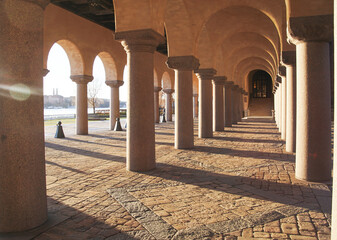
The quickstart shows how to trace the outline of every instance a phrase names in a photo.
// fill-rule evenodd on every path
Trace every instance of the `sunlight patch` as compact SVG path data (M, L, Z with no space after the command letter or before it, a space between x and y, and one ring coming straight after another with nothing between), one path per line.
M9 90L10 92L11 97L15 99L16 100L20 101L24 101L28 99L31 95L31 91L29 87L23 84L14 84L16 85L12 85Z

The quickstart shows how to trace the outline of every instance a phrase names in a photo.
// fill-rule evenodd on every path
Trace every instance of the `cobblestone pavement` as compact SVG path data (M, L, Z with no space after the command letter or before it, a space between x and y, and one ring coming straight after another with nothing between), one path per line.
M179 150L173 148L174 134L174 123L156 124L156 147L157 169L141 173L129 172L125 171L126 139L126 132L96 132L87 136L71 136L65 139L46 138L46 155L48 210L55 223L41 230L39 235L35 236L35 240L51 239L211 239L330 239L331 183L311 183L294 179L294 155L285 153L285 147L274 123L261 119L257 122L253 121L241 122L214 134L214 138L200 139L195 135L195 149ZM197 123L195 123L195 134L197 133Z

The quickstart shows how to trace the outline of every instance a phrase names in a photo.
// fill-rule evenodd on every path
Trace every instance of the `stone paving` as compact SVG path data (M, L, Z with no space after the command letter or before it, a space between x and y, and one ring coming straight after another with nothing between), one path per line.
M236 124L222 132L214 133L214 138L202 139L197 138L197 125L195 121L195 148L190 150L178 150L173 148L174 134L174 123L156 124L156 147L157 169L141 173L129 172L125 171L126 139L126 132L103 131L93 133L87 136L70 136L65 139L46 138L46 157L48 208L51 218L55 218L57 223L43 229L33 240L53 239L213 239L330 239L331 183L311 183L294 179L294 155L285 153L285 147L274 124L264 118L257 121L247 121Z

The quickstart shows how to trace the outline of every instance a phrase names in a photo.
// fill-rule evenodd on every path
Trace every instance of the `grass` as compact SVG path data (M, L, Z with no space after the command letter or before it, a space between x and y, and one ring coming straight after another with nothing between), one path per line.
M62 123L63 124L70 124L75 123L76 119L74 118L71 119L69 118L65 119L60 119L46 120L45 119L44 124L45 126L49 126L56 125L60 120ZM121 117L121 119L123 119L126 117ZM96 121L94 120L89 120L92 121ZM107 120L109 120L108 118Z
M45 120L44 122L45 126L50 126L55 125L60 121L63 123L61 124L66 124L75 123L75 118L71 119L61 119Z

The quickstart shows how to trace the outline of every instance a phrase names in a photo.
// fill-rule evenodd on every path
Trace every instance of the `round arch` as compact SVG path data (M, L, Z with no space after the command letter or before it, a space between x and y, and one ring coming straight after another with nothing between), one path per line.
M100 52L97 56L100 58L103 63L105 71L106 76L106 80L119 80L117 77L117 70L116 65L114 60L110 54L106 52Z

